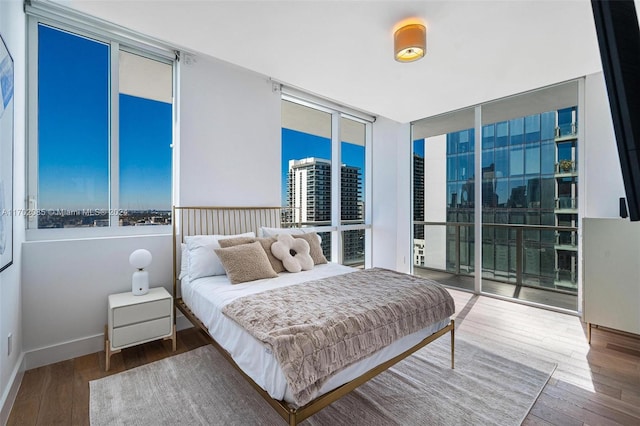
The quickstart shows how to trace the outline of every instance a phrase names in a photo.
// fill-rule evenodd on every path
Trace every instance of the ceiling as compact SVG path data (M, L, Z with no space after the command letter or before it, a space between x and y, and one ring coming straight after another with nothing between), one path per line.
M278 1L100 0L57 0L62 4L157 38L198 55L208 55L250 69L281 82L344 105L401 122L408 122L601 71L601 65L589 0L433 1ZM412 63L398 63L393 58L393 26L408 18L417 18L427 26L427 54L423 59Z

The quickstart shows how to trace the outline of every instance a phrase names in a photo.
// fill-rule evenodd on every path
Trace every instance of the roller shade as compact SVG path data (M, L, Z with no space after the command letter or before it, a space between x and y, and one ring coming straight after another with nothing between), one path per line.
M413 123L413 139L417 140L445 134L467 129L474 128L474 108L467 108L465 109L437 116L419 120Z
M482 105L482 118L483 124L489 124L545 112L558 110L578 105L578 81L571 82L553 86L487 103Z
M302 105L291 101L282 100L282 127L293 130L329 139L331 138L331 114L327 112ZM360 122L342 117L340 121L341 133L341 141L364 146L365 142L365 125Z
M119 53L119 88L121 93L141 98L154 100L167 103L172 103L173 71L172 65L121 50Z
M489 124L540 113L576 106L578 102L578 80L564 83L482 104L482 124ZM413 123L413 139L416 140L454 132L467 129L474 128L474 106L461 110L419 120Z

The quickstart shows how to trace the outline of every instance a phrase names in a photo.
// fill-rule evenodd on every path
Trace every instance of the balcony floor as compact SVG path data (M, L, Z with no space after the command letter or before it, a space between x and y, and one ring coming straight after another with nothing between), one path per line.
M484 278L482 284L482 292L540 304L547 306L575 311L577 311L577 295L573 295L549 290L541 288L535 288L522 286L518 287L512 284L494 281ZM432 279L446 286L461 289L473 291L474 287L474 276L456 275L451 273L423 268L414 266L414 274L420 276Z

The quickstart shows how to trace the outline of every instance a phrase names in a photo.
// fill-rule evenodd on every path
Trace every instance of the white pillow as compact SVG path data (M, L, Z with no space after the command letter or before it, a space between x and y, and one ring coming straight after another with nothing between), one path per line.
M183 243L181 243L181 265L178 278L179 279L181 280L188 276L189 270L189 264L188 260L189 258L187 244Z
M263 238L268 237L277 237L277 235L287 234L290 235L298 235L307 233L316 232L312 230L304 228L280 228L264 227L260 227L258 231L258 236ZM320 245L322 241L321 235L317 234Z
M200 235L188 236L184 238L187 246L188 254L188 271L189 280L193 280L202 277L218 275L225 275L225 270L214 249L221 247L217 242L221 239L241 237L256 237L254 232L232 235Z

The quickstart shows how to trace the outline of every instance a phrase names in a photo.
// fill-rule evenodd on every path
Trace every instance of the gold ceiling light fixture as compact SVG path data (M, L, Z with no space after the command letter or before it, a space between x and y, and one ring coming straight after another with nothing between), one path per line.
M405 25L396 30L394 34L394 46L395 60L401 62L410 62L415 61L423 57L426 51L426 28L423 24L411 24Z

